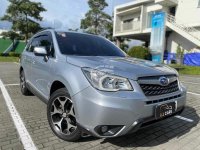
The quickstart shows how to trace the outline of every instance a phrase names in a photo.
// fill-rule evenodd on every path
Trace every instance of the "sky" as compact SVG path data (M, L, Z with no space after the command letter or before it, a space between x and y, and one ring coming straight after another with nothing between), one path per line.
M89 9L87 2L89 0L30 0L32 1L41 2L43 6L48 11L41 13L42 18L43 16L43 21L41 22L40 23L42 27L52 27L54 28L66 30L71 29L75 29L80 28L80 22L82 18L84 18L86 13ZM109 6L104 11L110 15L112 15L114 7L118 5L130 2L135 0L106 0ZM9 4L8 0L0 0L0 18L4 15L7 8ZM4 28L8 28L12 25L9 23L0 21L0 29ZM130 46L141 45L141 41L132 40L129 44Z
M44 27L49 27L49 26L61 29L67 29L72 28L70 29L75 29L80 27L80 21L83 17L84 19L85 14L89 9L87 2L89 0L33 0L31 1L41 2L43 6L47 9L47 11L42 13L43 20L40 24ZM109 6L105 9L105 12L111 15L112 15L113 10L114 6L122 4L133 1L135 0L106 0ZM0 17L4 15L7 8L9 4L8 0L0 0ZM4 22L0 21L0 28L5 28L11 25L8 25L10 24Z

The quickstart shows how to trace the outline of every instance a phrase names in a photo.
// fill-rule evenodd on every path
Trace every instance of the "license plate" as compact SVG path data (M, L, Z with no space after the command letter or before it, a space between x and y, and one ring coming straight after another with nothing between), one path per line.
M162 105L157 105L155 109L155 115L156 119L160 119L164 117L172 115L176 110L176 102L169 102L171 103L160 104Z

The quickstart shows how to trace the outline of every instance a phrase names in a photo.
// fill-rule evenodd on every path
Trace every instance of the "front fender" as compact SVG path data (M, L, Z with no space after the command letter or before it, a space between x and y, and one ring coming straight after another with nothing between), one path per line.
M68 90L71 97L72 97L81 91L89 86L90 86L90 84L84 75L80 67L76 66L66 63L63 64L63 62L57 62L55 67L52 67L56 69L53 71L55 74L55 75L51 83L51 85L52 85L54 81L59 81L64 84L67 89Z

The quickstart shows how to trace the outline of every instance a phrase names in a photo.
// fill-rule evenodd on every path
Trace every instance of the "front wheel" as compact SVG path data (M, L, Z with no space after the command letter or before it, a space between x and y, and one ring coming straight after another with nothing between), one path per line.
M55 135L64 140L69 141L76 141L81 138L81 131L78 127L76 121L74 106L69 94L66 88L62 88L57 90L52 94L48 103L47 110L47 117L51 128Z

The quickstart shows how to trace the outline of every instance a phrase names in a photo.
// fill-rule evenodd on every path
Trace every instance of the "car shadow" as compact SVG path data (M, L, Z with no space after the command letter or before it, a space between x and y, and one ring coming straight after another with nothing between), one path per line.
M141 129L134 133L120 137L115 138L105 139L101 142L101 144L108 143L124 148L137 147L147 147L156 146L167 142L171 139L176 138L181 138L185 136L190 130L198 124L199 120L199 116L194 108L190 107L187 106L184 111L179 115L181 116L189 119L191 120L183 120L175 117L171 117L164 120L151 125L145 128Z
M200 119L199 115L197 114L195 109L191 107L187 106L184 110L179 116L190 119L188 120L183 120L175 117L171 117L161 121L153 124L145 128L143 128L134 133L126 135L120 137L104 139L99 142L103 144L109 143L123 148L140 147L146 147L157 146L161 144L165 143L174 138L184 138L190 130L198 124ZM100 139L92 136L91 136L83 138L78 141L81 142L90 142L95 141Z

